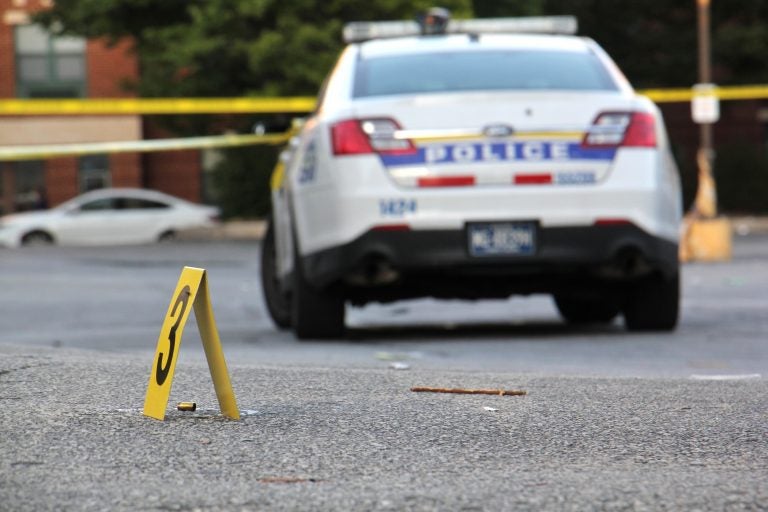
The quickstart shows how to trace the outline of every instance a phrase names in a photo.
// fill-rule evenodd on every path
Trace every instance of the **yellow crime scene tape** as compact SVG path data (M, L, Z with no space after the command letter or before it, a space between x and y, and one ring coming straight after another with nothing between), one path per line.
M138 98L118 99L22 99L0 100L0 116L91 115L209 114L282 113L301 114L311 112L315 107L316 99L312 97L288 97L284 98L188 98L184 99L164 98L142 99ZM283 145L290 137L292 132L274 134L236 134L166 139L105 142L95 143L51 144L23 146L0 146L0 161L34 160L60 157L133 152L145 152L220 148L264 144Z
M316 101L315 97L274 97L272 98L136 98L112 99L0 99L0 116L71 115L106 115L192 114L285 113L310 113L315 107ZM720 100L768 99L768 84L754 85L714 87L712 91ZM691 101L695 93L692 88L641 89L637 92L659 103Z
M749 85L745 86L714 87L710 93L721 100L735 100L764 99L768 99L768 85ZM696 93L692 88L678 88L676 89L650 89L637 91L641 94L646 96L656 103L685 102L692 100Z
M165 114L266 113L307 113L314 109L316 102L315 97L286 97L284 98L135 98L113 99L20 99L0 100L0 115L8 116L45 115L113 115L117 114L134 115Z
M205 114L273 114L278 113L305 114L315 109L316 99L312 97L286 97L282 98L169 98L83 99L0 99L0 116L87 115L159 115L180 114L184 115ZM0 161L29 160L80 155L130 152L143 152L233 147L260 144L283 144L290 138L292 132L265 135L247 134L115 142L0 147ZM768 99L768 84L739 86L715 87L708 92L722 100ZM637 91L657 103L684 102L691 101L697 93L691 88L649 89Z
M193 137L184 138L110 142L45 145L0 147L0 161L36 160L41 159L94 154L122 153L127 152L144 152L233 147L261 144L283 144L289 139L290 133L285 133L261 135L251 134Z

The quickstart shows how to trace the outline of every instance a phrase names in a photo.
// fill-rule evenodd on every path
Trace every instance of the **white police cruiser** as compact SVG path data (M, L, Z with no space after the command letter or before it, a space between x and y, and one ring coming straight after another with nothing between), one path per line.
M344 28L348 44L323 86L317 107L283 154L273 177L273 214L263 245L262 276L266 301L273 320L282 328L291 327L299 338L342 337L346 303L385 302L417 297L458 298L501 298L516 294L550 293L564 319L571 323L610 322L621 313L628 330L672 330L678 319L679 291L678 239L681 216L681 188L660 112L649 99L637 95L614 63L592 39L574 36L576 19L568 17L507 19L451 20L439 9L417 22L353 23Z

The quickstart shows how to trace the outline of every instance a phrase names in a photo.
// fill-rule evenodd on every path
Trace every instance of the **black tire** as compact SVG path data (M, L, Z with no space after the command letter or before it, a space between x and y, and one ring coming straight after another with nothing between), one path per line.
M22 237L21 244L24 246L49 246L55 243L54 239L52 235L44 231L39 230L37 231L33 231L26 234Z
M262 241L261 250L261 268L260 272L262 288L263 293L268 312L274 324L280 329L286 329L291 327L291 296L281 285L278 278L276 270L276 255L274 229L270 220L267 225L265 235Z
M624 309L625 327L630 331L670 331L676 328L679 315L680 289L680 282L679 273L671 278L666 278L659 276L641 282L631 289L625 302Z
M616 318L621 311L621 303L615 298L607 297L601 298L554 295L554 301L559 312L564 319L570 324L609 323Z
M158 236L158 242L161 243L168 243L176 240L177 236L175 231L171 230L167 230L162 233Z
M294 260L292 306L293 315L292 322L295 334L298 339L334 339L342 338L345 333L345 300L341 293L332 289L319 289L310 284L304 277L299 257L296 251Z

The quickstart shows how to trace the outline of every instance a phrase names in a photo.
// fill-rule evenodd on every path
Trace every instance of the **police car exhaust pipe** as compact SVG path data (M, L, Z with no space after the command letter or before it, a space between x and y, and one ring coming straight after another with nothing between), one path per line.
M376 258L368 268L369 283L376 285L380 285L389 284L399 279L400 275L392 266L390 262L383 258Z
M651 267L641 250L636 247L626 247L617 251L613 264L614 267L622 277L636 277L647 273L651 271Z
M347 281L352 284L365 286L382 285L390 284L396 281L400 278L400 273L394 269L388 258L382 255L371 255L364 259L362 264L357 272L347 277Z
M348 284L355 286L379 286L393 283L400 278L400 274L392 265L389 259L382 254L369 254L361 259L355 270L346 275L344 279Z

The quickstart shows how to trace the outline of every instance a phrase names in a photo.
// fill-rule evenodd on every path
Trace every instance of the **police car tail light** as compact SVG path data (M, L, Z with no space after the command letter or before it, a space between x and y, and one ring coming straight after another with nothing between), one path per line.
M346 120L334 124L331 129L333 151L335 155L347 155L375 153L398 154L412 153L417 150L409 139L398 138L397 133L400 127L395 120L383 118L378 119Z
M373 152L369 139L362 130L358 120L347 120L334 124L331 128L331 133L333 152L336 155L342 155L365 154Z
M636 113L632 113L632 119L628 128L622 146L647 147L654 147L657 145L655 125L655 119L653 115L649 113Z
M588 147L656 147L655 120L653 114L640 112L609 112L598 115L584 137L582 145Z

